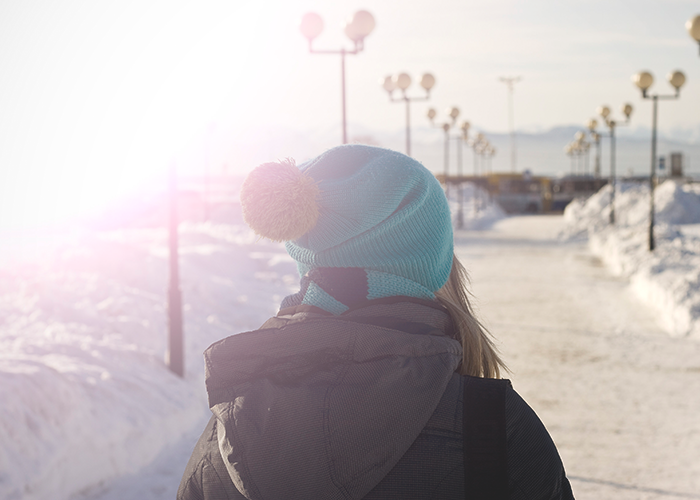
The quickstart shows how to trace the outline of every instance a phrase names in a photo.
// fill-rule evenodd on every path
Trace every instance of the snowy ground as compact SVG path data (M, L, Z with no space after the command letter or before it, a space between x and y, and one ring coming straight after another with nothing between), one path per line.
M578 499L630 499L700 498L700 342L668 336L654 310L642 304L626 278L613 275L587 247L585 240L561 243L557 236L565 228L562 216L511 217L496 223L491 230L457 233L457 252L470 271L476 303L481 317L500 342L500 347L510 367L513 386L537 412L555 439Z
M58 241L40 260L36 254L5 259L0 275L0 486L0 499L65 499L88 487L94 494L103 481L137 472L174 446L209 417L203 385L203 350L212 342L230 334L255 328L276 312L279 301L297 282L295 266L280 245L260 241L240 225L204 224L183 224L180 230L182 287L185 319L187 377L183 380L169 373L162 360L166 345L167 233L162 229L137 229L73 235L69 240ZM189 451L182 448L179 468L155 487L154 496L136 495L132 498L172 498ZM120 487L113 498L125 498ZM190 438L185 448L193 448Z
M567 225L561 235L566 239L587 236L591 251L602 260L612 272L630 280L633 289L640 299L657 313L665 330L673 336L700 339L700 184L686 184L668 179L655 189L655 215L654 238L656 247L653 253L649 251L649 223L650 201L648 184L620 184L615 197L615 226L609 223L611 189L609 185L586 201L576 201L568 205L564 215Z
M184 380L172 375L163 364L166 337L167 235L163 229L126 229L96 233L76 232L44 239L35 250L15 237L13 248L4 247L0 273L0 499L110 500L134 498L158 500L174 497L184 465L208 415L203 384L202 350L213 341L234 333L255 328L276 311L282 297L295 290L298 274L281 246L257 239L238 223L186 223L181 226L181 266L185 321L187 375ZM650 265L624 224L615 232L605 228L605 191L586 204L577 203L562 217L507 217L485 200L465 203L466 230L456 232L457 251L471 272L481 316L500 340L514 384L545 421L560 448L578 498L700 498L700 396L700 345L691 329L684 333L669 327L662 314L639 301L645 269L671 271L687 281L686 295L667 293L674 308L697 303L697 263L690 249L698 237L696 225L670 226L659 231L659 249ZM589 228L592 250L620 247L620 267L606 268L588 247L582 231ZM645 194L623 186L616 206L621 220L627 217L624 196L643 200ZM670 213L686 191L673 188ZM648 272L648 283L659 283L663 273ZM691 308L691 324L697 320L697 308ZM693 191L685 201L697 198Z

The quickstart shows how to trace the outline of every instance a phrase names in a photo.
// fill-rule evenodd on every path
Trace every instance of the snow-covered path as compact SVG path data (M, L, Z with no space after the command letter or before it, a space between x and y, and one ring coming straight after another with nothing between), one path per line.
M672 339L658 326L652 313L637 300L623 279L613 277L590 253L584 243L559 243L555 238L563 223L561 216L508 217L489 230L456 234L457 252L470 272L479 315L501 343L501 349L512 371L510 377L516 389L538 413L556 440L578 499L700 498L700 343L687 339Z

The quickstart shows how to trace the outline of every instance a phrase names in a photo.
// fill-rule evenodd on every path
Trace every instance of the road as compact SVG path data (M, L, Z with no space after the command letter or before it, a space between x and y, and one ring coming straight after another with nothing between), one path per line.
M478 315L499 341L500 349L510 367L514 387L538 413L556 442L578 499L641 499L700 498L700 342L671 338L662 331L651 312L636 299L625 280L614 276L580 243L560 243L555 239L563 220L555 215L506 218L487 231L460 232L455 237L457 254L470 272Z

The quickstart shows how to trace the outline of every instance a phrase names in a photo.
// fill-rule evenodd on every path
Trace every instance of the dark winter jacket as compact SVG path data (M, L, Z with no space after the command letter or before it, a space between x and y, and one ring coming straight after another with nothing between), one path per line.
M177 498L181 500L208 499L264 500L437 499L465 499L462 440L463 376L454 373L461 359L461 345L450 336L452 329L449 316L438 303L413 299L379 299L336 317L302 306L284 311L255 331L234 335L211 346L205 353L207 390L213 416L197 444L183 476ZM572 493L555 446L538 417L511 388L506 392L506 409L509 487L510 499L571 499Z

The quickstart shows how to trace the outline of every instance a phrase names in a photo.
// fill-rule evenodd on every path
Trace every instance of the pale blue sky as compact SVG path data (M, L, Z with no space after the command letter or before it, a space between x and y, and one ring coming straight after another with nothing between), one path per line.
M633 127L651 125L651 104L641 100L629 77L645 68L658 78L652 91L670 92L665 76L670 70L683 69L689 80L679 101L662 103L659 127L669 136L679 129L700 141L700 59L697 48L684 29L685 20L700 13L697 1L403 1L278 1L80 0L30 0L0 3L0 181L0 218L21 212L30 219L52 207L55 212L83 209L130 188L180 156L213 127L231 134L252 128L284 126L304 134L338 127L340 119L340 57L309 55L297 26L302 13L313 9L325 19L326 29L315 42L318 49L348 47L339 24L359 8L373 12L378 26L367 39L365 52L347 59L347 101L351 135L353 127L381 131L402 130L404 123L404 107L389 102L377 79L393 72L405 71L416 77L428 70L438 79L430 102L412 106L413 123L424 125L426 108L433 105L442 114L447 106L459 105L463 117L482 130L502 133L508 128L505 86L497 81L500 75L520 75L524 79L516 86L515 117L517 129L534 130L585 122L600 104L610 104L615 110L626 101L634 104Z

